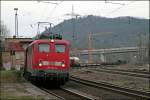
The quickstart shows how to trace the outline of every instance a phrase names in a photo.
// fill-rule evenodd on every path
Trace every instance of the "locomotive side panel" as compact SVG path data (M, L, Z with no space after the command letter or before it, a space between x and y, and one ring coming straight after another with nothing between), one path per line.
M33 50L32 46L31 46L27 48L27 54L26 55L27 57L26 66L27 64L26 68L27 66L27 71L31 71L32 69L33 62L32 64L33 60Z

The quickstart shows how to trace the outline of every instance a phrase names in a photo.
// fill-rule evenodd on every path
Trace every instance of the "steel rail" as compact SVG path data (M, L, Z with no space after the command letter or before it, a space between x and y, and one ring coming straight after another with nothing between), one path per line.
M150 78L150 75L149 74L141 73L132 72L130 71L118 70L112 69L114 70L110 69L101 68L99 69L95 69L96 71L105 72L111 73L114 74L118 74L131 76L145 78ZM92 70L94 70L93 68Z
M132 96L137 97L143 99L147 99L145 100L150 99L150 92L146 92L134 90L129 88L124 87L120 87L116 85L111 84L104 82L99 82L99 83L86 80L71 76L70 75L70 80L73 81L83 84L98 88L101 88L109 90L123 94Z
M131 76L139 77L146 78L150 78L150 76L149 72L145 72L135 71L128 70L114 69L108 69L103 67L99 67L99 69L95 69L103 72L115 73L113 74L119 74ZM102 65L97 64L99 65L96 65L92 64L94 65L90 65L80 66L81 67L91 67L89 66L93 67L96 66L94 67L100 66Z
M81 94L81 93L73 91L69 89L65 88L60 88L63 90L69 93L73 94L77 96L85 99L86 100L93 100L93 98L89 96Z
M65 98L60 96L53 92L45 88L39 88L42 90L48 93L53 95L62 100L67 100Z
M59 96L62 95L58 92L62 91L66 93L65 95L68 94L69 95L73 95L77 98L80 98L82 100L92 100L94 99L85 95L80 94L80 93L69 90L70 89L61 88L57 90L51 90L44 88L40 88L43 90L53 95L62 100L68 100L69 97L65 96L67 97ZM57 93L56 94L56 92L57 92Z

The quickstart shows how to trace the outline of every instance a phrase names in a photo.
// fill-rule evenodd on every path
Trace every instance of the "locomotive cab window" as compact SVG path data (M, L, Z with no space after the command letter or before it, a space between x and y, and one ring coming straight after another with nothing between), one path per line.
M55 44L55 49L57 53L64 53L65 51L65 45L60 44L62 45L59 44Z
M39 52L50 52L50 45L48 44L39 44Z

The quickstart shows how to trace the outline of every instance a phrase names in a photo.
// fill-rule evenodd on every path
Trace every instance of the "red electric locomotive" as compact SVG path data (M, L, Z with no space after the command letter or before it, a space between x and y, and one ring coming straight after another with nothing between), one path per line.
M68 81L69 77L70 62L69 59L69 45L70 45L68 41L60 38L61 39L56 39L61 36L57 34L50 34L50 39L39 39L34 41L27 47L26 51L26 55L24 72L24 76L26 79L36 81L37 83L40 82L51 81L56 83L60 85L62 85L66 83Z
M24 75L30 80L50 80L56 81L56 82L64 84L69 78L69 70L70 66L69 57L69 42L65 40L55 40L51 39L53 40L36 40L29 45L26 51L26 55Z

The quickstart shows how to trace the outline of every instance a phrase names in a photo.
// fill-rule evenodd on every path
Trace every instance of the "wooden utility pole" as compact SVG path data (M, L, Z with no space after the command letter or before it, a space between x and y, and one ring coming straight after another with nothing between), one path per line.
M92 58L92 33L89 33L88 36L88 47L89 45L88 52L88 63L92 63L93 59Z
M111 32L103 33L96 33L94 34L90 32L88 35L88 63L93 63L93 59L92 52L93 48L92 44L93 36L107 35L112 33Z
M138 54L138 62L139 64L143 64L143 51L142 38L142 34L140 32L138 35L138 41L139 41L138 45L139 49Z

